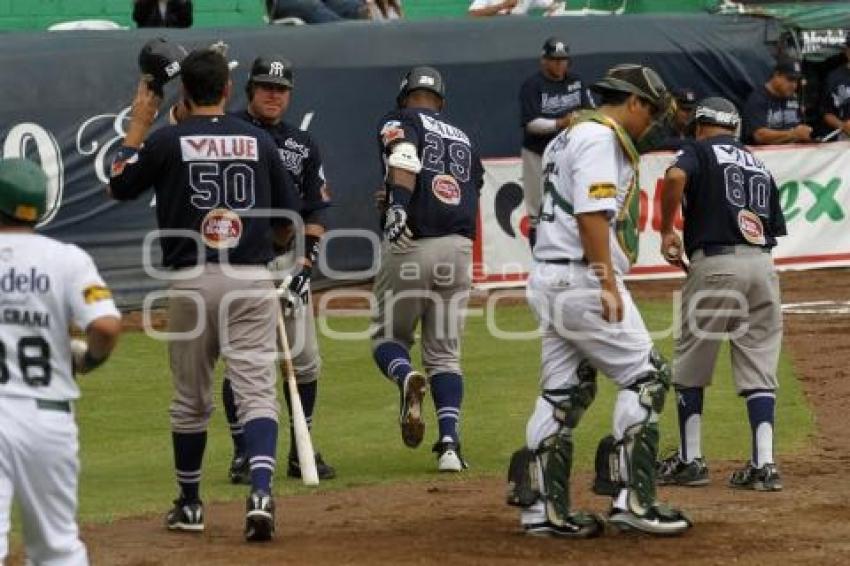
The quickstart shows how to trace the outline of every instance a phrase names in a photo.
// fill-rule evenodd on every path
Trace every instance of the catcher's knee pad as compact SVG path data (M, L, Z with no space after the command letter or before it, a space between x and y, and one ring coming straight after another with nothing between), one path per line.
M586 360L582 360L577 369L578 384L564 389L553 389L543 390L542 397L553 406L553 417L560 425L571 429L577 426L587 408L591 405L596 396L597 388L596 380L597 370Z
M540 497L537 465L534 452L525 446L513 453L510 461L508 473L507 504L522 507L528 507L534 504Z
M599 495L615 496L623 486L620 472L619 449L619 444L613 435L608 435L601 439L597 448L595 460L595 476L592 488L594 492Z
M628 427L624 432L620 445L620 450L626 470L627 479L624 483L629 489L628 505L630 510L639 515L646 513L656 501L656 465L658 453L659 436L658 423L660 413L663 409L666 394L670 386L670 373L668 364L654 349L649 357L654 369L628 388L637 393L640 405L646 409L646 416L643 420Z

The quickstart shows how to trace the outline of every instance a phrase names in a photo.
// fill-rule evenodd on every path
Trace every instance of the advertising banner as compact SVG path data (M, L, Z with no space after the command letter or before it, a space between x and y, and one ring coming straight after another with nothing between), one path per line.
M829 144L805 146L775 146L759 148L753 152L773 174L777 182L780 203L787 222L788 236L781 238L773 254L779 269L798 269L850 265L850 233L846 216L850 211L850 141ZM531 260L527 239L528 221L522 197L520 159L485 160L485 185L482 191L480 239L476 244L476 281L481 285L524 282ZM677 268L669 266L660 254L661 193L663 176L674 156L672 152L644 154L641 159L640 178L640 255L629 276L635 278L667 277L681 273ZM681 217L676 226L681 229Z

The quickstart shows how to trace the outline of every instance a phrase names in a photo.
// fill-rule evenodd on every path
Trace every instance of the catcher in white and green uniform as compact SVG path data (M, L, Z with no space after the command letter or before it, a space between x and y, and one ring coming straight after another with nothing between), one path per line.
M614 412L614 434L600 443L595 491L614 496L608 522L617 527L660 535L678 534L690 528L690 521L679 512L656 503L655 464L658 445L658 420L669 385L669 368L655 351L646 326L621 278L637 257L638 179L638 155L633 143L670 107L670 98L660 77L651 69L637 65L619 65L593 86L601 102L598 111L581 112L573 126L559 134L547 147L543 159L543 200L527 297L543 329L541 391L526 430L526 445L512 456L508 502L522 507L521 523L528 534L581 538L596 536L602 532L602 520L594 515L571 510L569 488L573 449L572 433L595 397L597 369L610 377L619 387Z

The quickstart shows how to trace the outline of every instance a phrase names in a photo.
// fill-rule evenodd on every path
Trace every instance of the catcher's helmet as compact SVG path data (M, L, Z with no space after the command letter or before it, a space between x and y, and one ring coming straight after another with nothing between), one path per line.
M250 74L248 85L257 83L266 84L273 84L289 88L294 88L294 75L292 63L285 58L278 55L256 57L253 63Z
M0 160L0 213L21 222L36 223L46 210L47 204L47 177L40 167L32 161L21 158L9 158Z
M405 76L401 83L399 92L397 96L397 102L400 106L404 99L412 92L416 90L427 90L437 95L442 99L445 99L445 85L441 75L435 68L427 66L419 66L411 69Z
M672 99L663 81L657 73L651 68L635 64L621 64L609 69L604 77L592 85L591 89L595 91L606 91L624 92L634 94L653 105L657 110L657 115L661 116L668 113L672 106Z
M181 63L187 54L186 49L181 45L170 42L163 38L156 38L147 42L139 53L138 62L141 73L147 77L152 89L158 96L162 96L164 85L179 74L181 69Z
M722 97L710 97L702 100L697 104L693 119L699 124L707 124L714 125L733 130L740 125L741 119L737 109L733 103L727 99Z

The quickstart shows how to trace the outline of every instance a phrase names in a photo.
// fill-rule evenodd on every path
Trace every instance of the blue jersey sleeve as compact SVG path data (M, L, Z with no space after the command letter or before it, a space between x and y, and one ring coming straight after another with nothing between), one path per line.
M689 179L689 180L695 178L698 174L700 169L699 158L695 147L691 144L686 143L676 154L673 162L670 167L674 167L680 169L685 172Z
M534 76L525 81L521 87L519 96L520 100L520 107L521 113L520 125L523 127L530 122L541 116L540 93Z
M139 149L122 146L115 155L111 167L109 186L112 197L118 200L129 200L134 199L153 186L155 181L161 177L160 170L164 162L168 144L166 129L152 133Z

